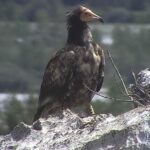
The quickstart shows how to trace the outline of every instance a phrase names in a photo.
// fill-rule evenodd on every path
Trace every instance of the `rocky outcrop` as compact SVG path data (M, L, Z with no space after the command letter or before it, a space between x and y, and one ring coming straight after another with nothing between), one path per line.
M149 105L150 103L150 68L147 68L139 72L140 73L136 76L138 77L133 77L135 78L135 82L134 84L130 84L130 87L129 87L133 98L134 100L139 102L139 104L145 105Z
M68 110L61 115L57 116L51 116L47 119L41 119L33 124L33 126L26 125L25 123L21 123L17 125L11 133L7 135L0 138L0 149L3 150L117 150L121 149L146 150L150 149L150 105L145 107L140 107L123 114L116 117L109 115L100 115L84 118L80 118L75 114L74 114Z
M139 73L135 79L135 83L130 85L130 90L135 101L137 101L144 106L135 109L123 114L116 117L110 114L108 115L100 115L83 118L78 117L77 115L68 110L64 111L63 114L58 114L54 116L50 116L46 119L41 119L37 121L31 126L27 125L23 122L19 124L14 129L11 133L5 136L0 136L0 150L121 150L150 150L150 87L150 69L145 69Z

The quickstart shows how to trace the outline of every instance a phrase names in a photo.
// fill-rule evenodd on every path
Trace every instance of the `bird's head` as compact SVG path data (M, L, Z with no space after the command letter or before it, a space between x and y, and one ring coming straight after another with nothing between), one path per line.
M99 21L103 23L104 22L102 18L98 15L93 12L89 9L85 7L81 6L79 6L77 7L70 12L67 13L68 20L72 20L72 19L80 21L85 23L93 21Z

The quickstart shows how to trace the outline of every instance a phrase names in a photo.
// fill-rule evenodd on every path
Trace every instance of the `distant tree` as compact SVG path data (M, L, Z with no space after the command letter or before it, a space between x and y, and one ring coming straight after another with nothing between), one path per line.
M139 72L142 69L146 67L149 63L150 62L149 59L150 52L149 51L150 44L149 44L148 40L150 37L150 30L148 29L141 30L141 32L134 32L136 31L136 27L132 28L132 30L128 27L118 27L120 26L116 27L113 33L114 43L112 47L112 50L114 54L114 56L119 67L121 72L127 77L131 77L127 79L132 79L131 73L131 69L132 70Z
M106 15L106 20L109 22L113 22L111 23L116 22L133 22L133 16L130 12L125 9L117 8L119 9L115 8L117 9L113 9L113 10L109 12L110 13Z
M64 13L69 9L65 6L74 6L82 4L82 5L86 5L92 7L96 9L103 14L107 14L106 16L110 18L109 15L112 16L111 13L115 14L115 10L117 9L121 9L124 11L126 11L127 17L129 17L128 14L132 14L133 13L135 18L139 16L144 13L149 11L150 5L149 1L145 0L118 0L120 1L114 0L93 0L95 1L89 0L62 0L58 1L54 0L12 0L14 1L6 0L0 0L0 20L5 20L14 21L19 20L33 22L44 21L48 21L58 22L63 21L62 14L66 14ZM120 22L120 16L119 19L114 19L117 21L115 22ZM140 13L134 13L137 12L140 11ZM142 23L142 19L141 17L141 21ZM128 18L127 21L128 22L129 22ZM122 17L125 18L125 16ZM133 20L136 21L136 19ZM149 22L149 20L146 21Z
M145 5L145 4L147 0L131 0L131 2L129 4L129 9L135 11L140 11L144 10L146 6Z
M86 2L88 0L62 0L63 3L67 5L71 5L72 7L72 5L76 5Z
M17 123L21 120L23 120L24 116L24 108L21 102L17 100L14 98L12 98L12 100L5 103L4 106L4 112L3 112L5 116L4 119L4 121L7 127L8 127L8 131L11 131Z
M22 121L28 124L32 124L33 117L35 112L37 100L37 96L33 96L31 95L28 100L23 101L23 102L16 99L16 97L11 97L7 100L5 102L3 105L3 109L0 112L0 124L1 122L0 134L6 134L10 132L18 123Z

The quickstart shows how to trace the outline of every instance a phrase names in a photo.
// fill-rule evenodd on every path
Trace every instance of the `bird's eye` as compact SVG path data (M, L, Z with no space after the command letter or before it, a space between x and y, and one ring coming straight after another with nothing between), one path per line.
M88 16L90 14L87 12L85 12L85 15Z

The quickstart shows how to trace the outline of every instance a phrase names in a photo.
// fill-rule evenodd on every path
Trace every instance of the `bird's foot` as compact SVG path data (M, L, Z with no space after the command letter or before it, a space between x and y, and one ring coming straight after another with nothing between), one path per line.
M82 116L81 114L77 114L71 111L70 109L66 109L66 111L63 111L66 113L71 115L75 115L77 119L79 124L78 128L81 129L88 128L91 133L95 128L97 124L97 118L95 114L94 114L91 116L83 116L85 115Z
M82 129L86 127L88 127L90 132L92 132L95 128L97 123L96 119L96 115L91 116L93 117L84 118L82 122L83 122L83 125L79 128Z

